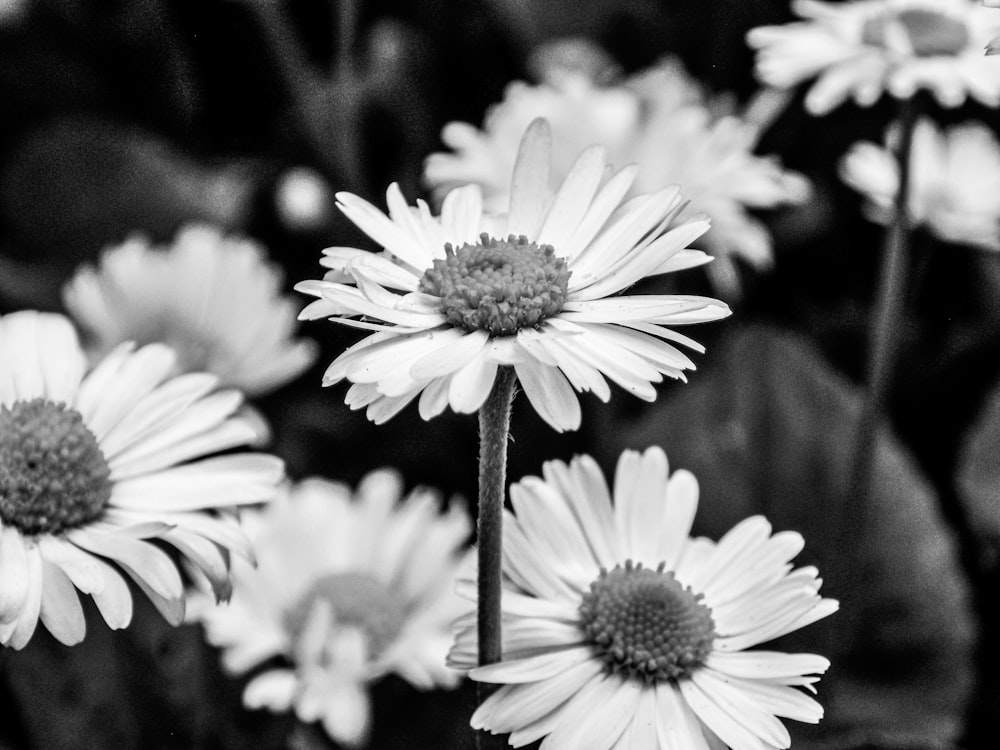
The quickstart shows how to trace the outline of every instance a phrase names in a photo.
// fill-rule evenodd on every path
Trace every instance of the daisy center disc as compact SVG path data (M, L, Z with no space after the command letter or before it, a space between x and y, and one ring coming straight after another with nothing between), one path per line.
M965 24L949 16L930 10L913 8L896 13L880 15L867 21L862 29L862 41L867 44L888 48L894 47L889 41L894 29L902 32L912 50L912 54L918 57L943 56L955 55L967 47L970 40L968 30Z
M0 519L28 535L55 534L86 524L99 516L111 496L110 469L96 438L86 426L80 413L64 405L40 397L0 407Z
M553 247L529 242L525 236L509 236L505 241L482 234L479 244L465 244L456 249L450 244L445 245L446 258L436 259L420 280L419 290L441 298L443 312L451 325L468 331L483 330L495 337L513 335L523 328L538 326L544 320L557 314L566 301L570 274L565 259L555 256Z
M715 626L710 609L701 602L702 596L681 585L671 572L664 572L662 563L655 571L629 562L623 567L619 565L609 572L603 569L584 597L579 610L582 628L611 672L620 672L647 683L682 678L704 662L710 653L715 636Z
M363 573L348 572L327 575L316 580L286 615L286 626L296 640L301 635L316 604L321 601L329 603L332 609L335 626L356 626L366 634L370 656L375 659L392 643L401 630L405 620L405 609L398 597L391 592L385 584L371 576Z

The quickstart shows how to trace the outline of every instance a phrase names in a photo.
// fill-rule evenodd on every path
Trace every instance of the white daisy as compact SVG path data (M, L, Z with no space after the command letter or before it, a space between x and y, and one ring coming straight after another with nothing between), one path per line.
M983 49L1000 28L1000 20L973 0L857 0L853 2L829 3L816 0L794 0L792 8L804 20L780 26L764 26L749 31L746 41L758 51L756 71L759 78L768 85L785 88L816 77L804 103L812 114L825 114L851 95L860 106L870 106L885 92L904 100L922 89L931 91L942 106L955 108L971 97L991 106L1000 105L1000 62L984 57Z
M315 344L307 340L293 341L297 313L291 300L279 296L282 272L267 262L263 249L250 239L224 235L220 230L206 225L191 225L180 230L171 246L154 246L139 236L104 252L98 268L83 266L63 291L66 308L89 336L98 357L126 339L140 344L164 342L177 352L181 372L208 371L218 376L225 385L236 387L253 396L268 392L295 378L313 363L317 355Z
M992 131L980 123L961 124L941 131L928 119L921 119L915 127L911 152L908 210L913 223L925 226L930 232L944 240L994 250L1000 249L1000 144ZM899 181L899 166L891 150L872 143L858 143L853 146L841 161L840 172L845 182L866 196L865 214L872 220L886 225L892 220ZM895 132L886 139L895 141Z
M491 107L486 114L483 131L465 122L451 122L442 129L441 140L455 153L434 153L425 162L424 179L439 199L455 188L469 184L478 184L482 189L484 210L493 213L505 213L509 207L512 172L522 138L529 125L537 118L547 119L554 134L549 187L556 188L569 172L580 153L593 144L605 146L609 163L621 165L631 161L627 146L640 124L642 104L634 91L623 87L598 87L583 73L567 73L536 87L520 81L509 83L502 102ZM685 98L693 100L699 94L693 89L685 92Z
M727 305L711 298L671 295L614 296L642 278L700 265L710 257L685 247L709 228L707 219L693 219L665 232L683 204L676 186L623 201L636 175L632 166L607 177L603 147L590 147L580 156L555 195L549 188L550 138L547 124L540 120L528 127L515 168L508 215L484 216L479 186L460 187L447 195L439 218L432 216L425 202L410 208L395 184L388 189L389 217L356 195L338 195L343 212L386 250L377 255L353 248L327 248L322 264L332 269L323 281L302 281L295 289L320 298L302 310L301 318L322 318L376 332L341 354L326 371L324 385L353 380L346 402L353 408L367 407L368 417L380 424L420 395L420 414L427 420L450 406L457 412L476 412L490 393L499 366L512 366L533 408L556 430L577 429L582 415L575 391L592 391L606 402L611 396L606 376L645 401L656 399L654 384L665 376L682 379L693 364L670 340L701 351L699 344L664 326L717 320L730 314Z
M541 750L675 750L707 750L723 744L737 750L789 748L789 734L777 716L815 723L822 717L822 707L798 687L810 690L830 664L821 656L756 650L752 648L834 613L837 602L819 597L817 571L810 567L793 570L790 560L803 549L803 538L793 531L772 535L770 523L758 515L738 524L717 543L689 535L699 496L696 479L681 470L668 477L667 457L658 447L641 453L626 451L620 459L610 491L595 461L584 455L568 465L554 460L543 465L543 478L529 477L509 489L514 513L507 513L504 526L503 659L495 664L476 668L477 635L473 616L462 619L449 660L476 680L502 685L474 712L472 726L496 733L510 733L509 743L517 748L545 737ZM462 580L462 591L475 600L474 582Z
M76 590L92 595L107 625L116 629L129 625L133 603L122 573L131 577L173 625L184 619L183 583L175 564L156 542L171 545L206 574L220 598L229 594L229 552L249 558L252 551L236 520L236 507L271 499L284 472L280 459L244 452L204 458L255 441L255 427L234 415L242 400L236 391L216 391L217 378L207 374L189 374L170 379L176 360L169 348L154 344L135 351L129 344L118 347L86 375L86 359L70 322L62 316L30 311L0 317L0 643L19 650L27 644L40 620L59 641L72 646L85 636L84 614Z
M269 669L254 677L245 687L244 704L281 712L293 709L303 722L321 721L328 734L341 744L354 745L364 742L371 719L367 685L386 673L396 673L418 688L454 687L462 676L444 665L450 641L450 624L465 605L454 593L459 566L469 566L463 549L472 528L467 516L455 503L445 515L439 514L439 499L432 491L417 491L400 503L401 481L395 473L383 470L367 475L353 497L348 486L319 479L306 480L262 511L244 513L245 526L257 552L258 568L235 561L233 597L227 606L216 606L208 596L195 593L190 614L204 623L209 641L223 648L223 663L231 673L243 673L276 656L285 657L290 666Z
M747 211L801 202L808 196L808 184L802 176L782 169L775 159L753 155L759 135L755 127L731 113L721 98L710 101L678 61L670 58L614 87L597 86L583 74L566 73L535 87L520 82L509 86L503 102L489 110L482 132L465 123L450 123L442 133L442 141L456 152L432 154L425 163L425 181L437 191L468 183L480 184L487 210L504 210L509 197L511 169L520 135L534 117L545 117L551 122L557 148L550 177L553 183L566 177L573 157L586 145L598 142L607 148L611 163L637 162L639 169L632 193L652 192L672 184L680 185L689 204L688 213L706 213L713 225L698 243L716 257L737 256L759 270L771 266L771 238L765 226ZM717 273L734 273L725 263L711 268ZM730 280L718 279L730 287Z

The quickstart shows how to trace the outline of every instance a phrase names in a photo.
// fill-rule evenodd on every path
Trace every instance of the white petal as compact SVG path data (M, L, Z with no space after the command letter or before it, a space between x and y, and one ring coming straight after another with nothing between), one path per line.
M536 238L547 209L550 195L549 184L549 174L551 159L551 131L547 120L536 119L528 127L521 141L511 180L510 203L506 233L516 236L524 235L532 241Z
M564 256L563 249L576 230L587 213L604 173L606 158L606 152L603 146L595 145L585 150L576 160L557 193L536 240L538 244L548 244L554 246L557 256Z
M558 432L578 429L581 421L580 405L572 388L558 369L539 364L532 361L526 361L514 365L518 379L527 397L538 414Z
M78 596L72 582L58 565L43 560L43 576L42 597L40 607L40 619L52 635L61 643L70 646L80 643L85 636L86 626L83 610Z

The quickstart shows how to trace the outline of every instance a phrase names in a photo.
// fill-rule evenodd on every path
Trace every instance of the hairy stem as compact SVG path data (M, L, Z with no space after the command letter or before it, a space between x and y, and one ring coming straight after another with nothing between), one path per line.
M512 367L502 366L498 371L493 389L479 413L480 446L479 465L479 495L477 532L478 544L478 610L477 614L478 662L480 666L498 662L502 655L501 626L501 577L503 508L506 491L507 445L509 434L511 408L517 381ZM504 747L503 741L484 732L477 734L477 747L481 750L491 747ZM479 682L477 694L480 704L492 691L491 686Z

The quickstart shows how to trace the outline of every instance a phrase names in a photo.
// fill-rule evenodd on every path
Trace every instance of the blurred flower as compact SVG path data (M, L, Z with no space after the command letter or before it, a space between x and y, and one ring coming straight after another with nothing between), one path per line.
M941 131L928 119L921 119L915 127L911 153L909 202L908 209L914 223L926 226L929 231L943 240L995 250L1000 249L1000 144L992 131L981 124L964 124ZM892 152L873 143L862 142L854 145L841 161L840 170L843 181L866 196L865 214L870 220L885 224L891 222L899 181L899 166ZM887 138L891 143L897 139L893 130Z
M556 149L550 178L554 185L567 174L573 158L585 146L596 142L606 147L612 164L635 162L640 166L632 192L652 192L672 184L679 184L689 202L689 212L707 214L713 225L699 242L713 255L727 260L734 254L758 269L769 267L772 260L770 236L763 224L748 213L747 208L766 208L806 200L809 185L800 175L782 170L776 160L753 155L759 134L756 128L733 114L722 98L707 102L704 92L676 60L669 59L615 87L596 86L585 74L563 69L546 76L546 84L533 86L517 82L509 85L503 102L489 110L482 132L465 123L451 122L442 132L442 141L456 152L432 154L425 164L425 181L438 192L470 182L482 186L486 210L503 210L509 197L511 169L520 135L534 117L546 117L552 124ZM732 291L734 272L727 263L709 268L729 274L722 289Z
M293 341L296 311L291 300L279 296L282 273L266 262L262 248L248 239L224 236L219 230L206 225L192 225L181 230L170 247L154 246L138 236L104 252L98 268L83 265L64 289L64 305L90 337L98 357L126 339L140 344L163 342L175 349L181 372L206 371L217 375L225 385L239 388L249 395L264 394L295 378L311 365L318 353L313 342L306 340Z
M506 211L510 200L512 172L521 139L530 123L537 118L547 119L554 133L550 185L554 189L565 177L581 152L593 144L603 145L607 150L609 163L621 165L629 161L626 146L630 137L640 127L641 104L634 91L621 87L607 88L594 86L583 74L567 73L549 84L534 86L516 81L507 86L503 102L487 111L483 132L468 123L452 122L446 125L441 134L443 142L457 153L434 153L425 163L424 179L439 199L455 188L469 184L478 184L482 189L484 210L498 214Z
M544 748L612 748L709 750L722 744L737 750L789 747L789 734L777 716L815 723L822 717L822 707L797 687L810 689L830 664L824 657L749 649L834 613L838 603L820 596L816 568L793 569L789 561L802 549L804 539L795 531L771 535L771 525L760 515L741 522L718 542L688 537L697 505L698 485L692 474L680 470L668 478L668 461L660 448L624 453L619 460L613 487L610 491L595 461L583 455L568 465L554 460L543 465L544 479L529 477L509 489L514 513L504 519L503 661L476 669L477 637L473 615L462 619L449 661L478 681L502 684L473 714L472 726L511 735L508 742L518 748L547 735ZM476 598L473 581L462 581L460 591Z
M427 490L415 492L401 502L401 478L386 470L368 474L353 497L347 485L308 478L262 511L244 513L244 523L257 551L257 569L238 560L234 566L234 594L228 606L216 606L209 597L196 591L191 602L191 616L204 622L209 641L223 648L223 663L231 673L244 673L274 656L285 656L292 665L261 672L247 684L243 698L247 707L294 712L303 722L321 721L328 734L340 744L363 744L371 721L367 684L388 673L396 673L418 688L454 687L461 675L445 666L452 622L464 605L454 592L459 567L467 564L462 549L472 529L466 513L454 503L446 515L439 515L439 497Z
M387 250L378 255L352 248L327 248L323 264L332 270L323 281L302 281L295 289L320 298L305 308L299 317L320 318L377 331L340 355L325 373L324 386L351 379L346 402L354 409L366 406L369 419L384 423L420 394L420 414L427 420L450 406L457 412L475 413L489 395L499 366L512 366L533 408L557 431L578 428L582 415L574 390L595 392L605 402L611 397L605 375L644 400L652 401L663 375L680 379L695 365L668 340L701 350L699 344L663 326L718 320L730 314L727 305L710 298L673 295L614 296L642 278L699 265L710 258L685 246L709 227L703 217L664 231L683 205L676 186L622 202L635 177L635 169L625 168L606 181L604 148L594 146L581 155L554 196L549 188L550 138L547 124L539 119L527 131L516 163L509 215L484 216L479 185L455 189L445 198L440 218L432 217L425 202L409 208L395 183L388 190L389 217L354 194L339 193L343 213Z
M177 625L184 616L183 584L173 561L154 541L170 544L208 576L217 597L229 595L229 552L250 558L251 549L234 516L237 506L270 500L284 472L280 459L246 452L203 458L254 441L254 427L233 415L242 400L237 391L213 391L218 379L206 373L190 374L170 379L176 358L166 346L151 345L135 351L129 344L118 347L86 375L86 360L70 322L60 315L31 312L12 313L0 319L0 641L19 650L29 642L39 619L60 642L71 646L85 637L85 616L75 589L92 595L106 623L115 630L127 626L132 616L132 597L120 571L129 574L171 624Z
M1000 64L983 56L983 48L1000 27L1000 20L971 0L858 0L854 2L830 3L813 0L794 0L792 8L805 20L780 26L759 27L748 32L747 42L758 51L756 73L765 84L785 88L818 76L805 99L805 106L812 114L825 114L851 95L860 106L870 106L886 91L895 98L906 99L922 88L931 91L943 107L957 107L970 96L990 106L1000 105Z

